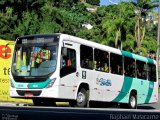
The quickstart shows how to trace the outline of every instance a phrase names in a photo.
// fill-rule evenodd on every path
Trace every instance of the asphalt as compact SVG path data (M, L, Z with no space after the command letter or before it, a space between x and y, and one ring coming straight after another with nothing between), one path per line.
M136 109L147 110L159 110L160 112L160 92L159 95L159 100L158 98L159 102L150 104L146 104L138 105L138 108ZM0 102L0 106L9 106L7 107L12 106L17 106L21 107L26 106L34 107L34 106L31 102L30 104L28 103L21 103L7 102ZM106 105L107 106L102 106L102 109L117 109L117 107L117 105L110 106L110 107ZM65 107L70 108L72 107L69 107L68 103L64 104L58 104L58 107L64 107L67 108ZM125 109L127 108L119 107L118 108L119 109ZM101 110L101 106L97 107L99 108L94 108L96 109L100 108ZM53 106L46 106L47 107L51 108ZM41 107L45 107L45 106L41 106Z
M157 103L149 104L143 104L138 106L138 109L145 109L152 110L150 109L155 110L160 110L160 92L158 95L158 102Z
M102 108L83 108L69 107L66 105L62 107L56 107L38 106L33 106L33 104L23 103L16 103L4 102L0 102L0 120L87 120L117 120L124 119L128 120L132 119L137 120L142 119L140 120L151 119L155 119L159 120L160 118L160 102L153 104L140 105L139 104L138 109L131 110L133 109L124 109L114 107Z
M121 109L117 109L109 108L111 109L97 108L84 108L58 107L43 107L27 106L23 107L25 106L0 106L0 120L114 120L112 119L117 120L124 119L128 120L132 119L136 120L141 119L154 119L159 120L160 118L160 111L158 110L141 110Z

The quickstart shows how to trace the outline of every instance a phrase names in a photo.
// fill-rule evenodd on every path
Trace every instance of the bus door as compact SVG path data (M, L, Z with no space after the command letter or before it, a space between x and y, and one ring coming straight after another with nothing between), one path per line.
M78 48L78 44L67 41L65 41L64 40L63 45L61 48L61 55L60 62L61 60L60 67L60 96L64 98L73 99L74 99L76 92L77 87L76 89L76 87L78 83L76 82L78 82L77 78L78 80L77 69L77 53L79 46Z

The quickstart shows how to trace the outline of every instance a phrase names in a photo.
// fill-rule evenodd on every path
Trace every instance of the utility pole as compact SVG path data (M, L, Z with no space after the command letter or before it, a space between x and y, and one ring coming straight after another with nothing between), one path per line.
M157 53L156 58L158 68L159 66L159 52L160 48L159 50L160 44L160 0L159 0L158 7L158 28L157 41L157 45L158 45L157 49Z

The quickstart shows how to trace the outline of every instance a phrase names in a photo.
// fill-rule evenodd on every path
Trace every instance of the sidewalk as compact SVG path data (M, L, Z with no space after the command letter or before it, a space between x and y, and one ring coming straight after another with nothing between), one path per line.
M33 104L29 103L21 103L9 102L0 101L0 106L31 106Z

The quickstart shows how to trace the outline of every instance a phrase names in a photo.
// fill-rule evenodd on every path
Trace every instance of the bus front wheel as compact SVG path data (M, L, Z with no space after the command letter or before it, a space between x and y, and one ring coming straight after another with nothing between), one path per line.
M138 108L137 107L137 97L135 93L131 93L129 99L129 104L128 102L129 108L134 109Z
M76 101L73 102L73 100L70 104L73 108L74 106L77 107L87 107L88 101L88 93L89 91L83 88L82 88L78 91Z

